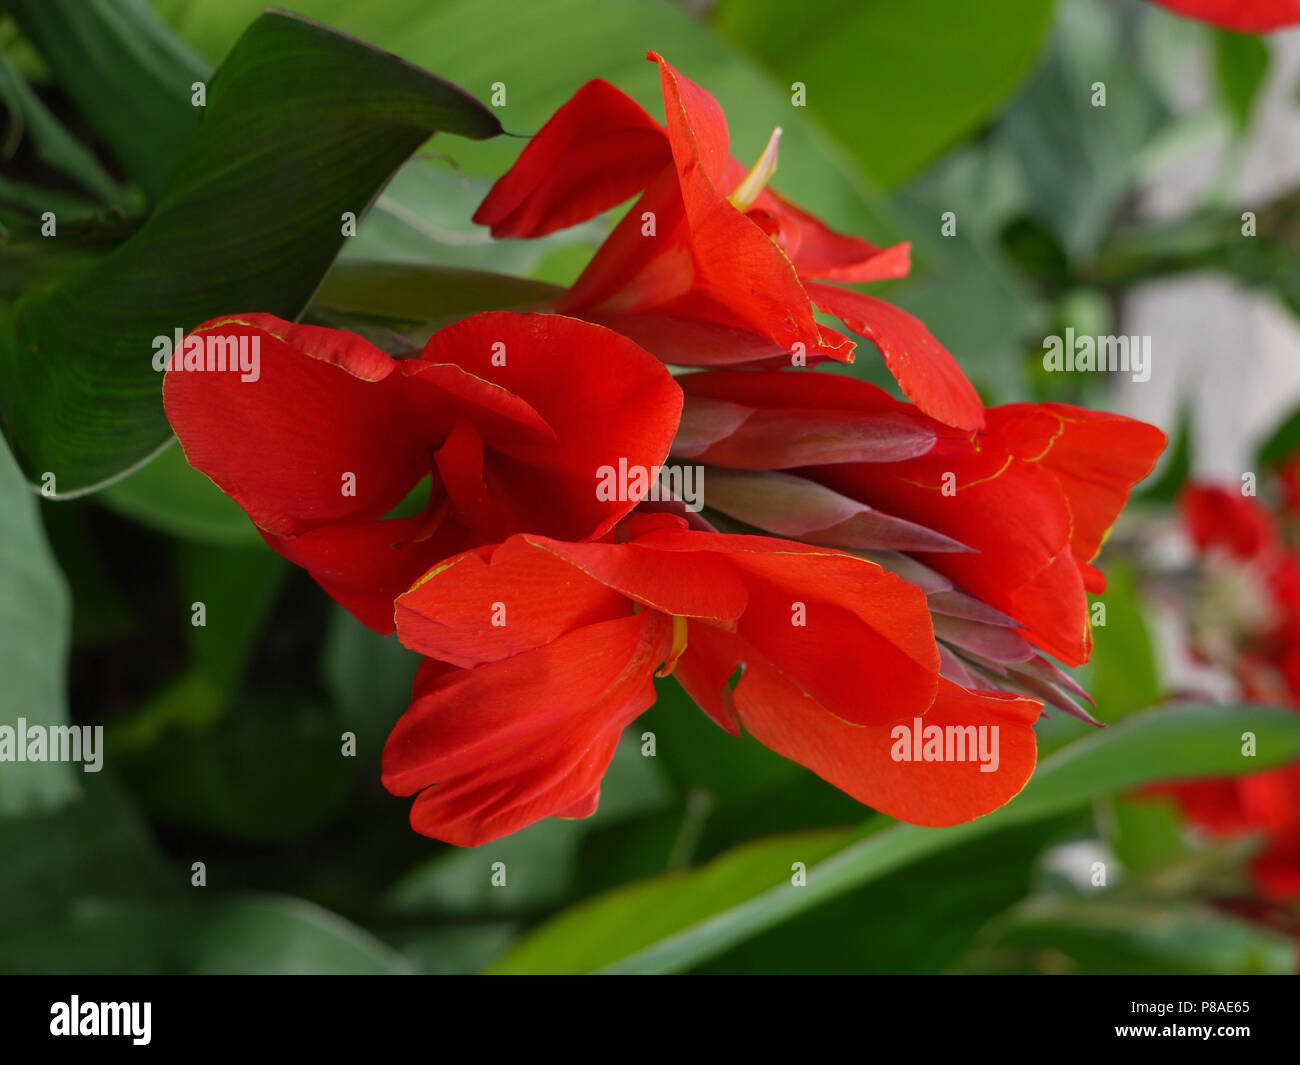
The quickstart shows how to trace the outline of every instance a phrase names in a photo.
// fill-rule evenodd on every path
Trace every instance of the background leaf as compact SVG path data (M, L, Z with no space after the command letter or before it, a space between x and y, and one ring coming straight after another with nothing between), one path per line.
M1256 708L1189 707L1145 713L1070 745L1043 762L1023 792L1007 806L976 821L946 829L923 828L874 819L862 829L764 841L738 848L700 869L632 885L587 902L540 927L493 967L494 972L660 972L684 970L818 905L917 860L994 831L1060 814L1097 796L1152 780L1213 775L1239 775L1300 756L1300 717L1288 711ZM1259 738L1260 762L1240 756L1240 733L1252 729ZM788 877L794 861L807 865L807 886L794 887Z
M44 727L67 724L67 701L64 676L67 660L71 614L69 593L45 539L35 497L6 447L0 440L0 615L0 678L0 726L15 728L19 719ZM77 794L81 767L54 762L0 762L0 818L56 806Z
M61 496L90 490L150 455L170 435L160 404L160 375L152 369L154 336L169 336L217 315L258 310L293 319L304 307L343 242L342 212L364 213L376 191L399 164L437 129L483 138L500 132L495 116L451 84L320 25L276 12L260 17L235 46L209 90L203 122L173 169L166 193L142 229L101 261L48 289L29 292L0 320L0 388L7 434L30 479L53 471Z
M807 87L807 108L849 148L865 172L884 186L896 186L989 117L1031 70L1050 21L1053 0L913 0L905 5L882 0L810 0L794 5L777 0L724 0L715 16L721 32L771 69L783 86L801 82Z

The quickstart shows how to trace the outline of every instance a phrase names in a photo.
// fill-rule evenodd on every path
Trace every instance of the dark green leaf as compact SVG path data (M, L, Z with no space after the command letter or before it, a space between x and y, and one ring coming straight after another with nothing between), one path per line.
M68 720L65 675L71 617L69 593L45 538L35 497L2 440L0 444L0 609L0 727L15 729L21 718L31 725L45 727L63 725ZM81 767L54 762L4 762L0 762L0 817L56 806L77 793Z
M0 391L7 434L29 479L52 471L61 495L92 490L148 456L169 436L159 397L153 340L222 314L259 311L295 318L305 305L343 242L342 213L364 214L376 191L404 159L437 129L482 139L500 132L496 117L462 91L432 75L322 26L287 14L261 16L240 39L210 87L203 123L181 155L156 210L137 234L103 260L51 288L26 294L0 322Z

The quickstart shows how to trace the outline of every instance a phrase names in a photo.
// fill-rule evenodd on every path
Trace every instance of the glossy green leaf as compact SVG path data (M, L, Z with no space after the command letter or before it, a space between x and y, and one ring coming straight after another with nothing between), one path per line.
M775 125L782 125L781 163L773 186L834 224L880 243L904 238L879 194L868 188L847 149L827 135L810 108L792 108L788 91L752 60L669 0L428 0L299 0L294 8L447 76L485 100L499 82L505 89L505 106L495 109L509 133L530 135L588 79L600 76L636 98L656 118L664 115L659 77L645 53L651 47L716 96L726 111L734 155L747 162L758 156ZM217 55L260 8L263 0L158 0L161 13L191 46ZM447 155L462 183L499 177L527 143L522 137L507 137L484 143L434 145ZM426 259L514 272L515 265L464 260L465 240L485 240L483 231L465 223L486 188L475 185L461 212L460 229L445 241L426 233ZM417 189L384 191L418 225L427 220ZM371 245L369 256L410 258L412 244L398 257ZM536 242L498 242L508 255ZM782 32L795 13L787 8L781 12ZM368 224L384 225L377 210Z
M144 0L6 0L7 9L110 150L153 200L161 195L178 153L199 123L201 112L191 104L192 85L210 78L210 68L166 29Z
M1065 813L1091 799L1155 780L1212 775L1237 775L1285 762L1300 755L1300 716L1282 708L1198 707L1157 709L1094 733L1046 758L1025 790L1001 811L949 829L922 828L873 819L861 830L762 841L740 847L697 870L636 883L582 904L540 927L492 968L502 972L664 972L686 970L784 921L913 862L999 829ZM1245 730L1256 732L1259 756L1242 757L1240 735ZM797 861L807 866L807 885L793 886L790 867Z
M880 0L811 0L792 5L782 0L724 0L715 16L718 27L728 37L766 65L789 94L804 86L807 109L846 145L867 173L886 187L900 183L983 122L1031 71L1050 21L1053 0L912 0L906 4Z
M49 288L26 293L0 320L0 392L8 439L30 480L52 472L61 496L89 491L151 455L170 435L160 404L160 375L153 369L154 340L221 314L262 311L294 319L306 304L343 242L343 214L363 215L377 190L404 159L438 129L482 139L500 132L494 115L452 84L325 27L283 12L262 15L238 41L210 87L202 124L179 159L155 211L136 235L97 263Z
M1023 973L1041 971L1039 959L1051 958L1052 973L1165 975L1218 973L1287 975L1295 971L1296 958L1295 938L1245 919L1192 904L1158 906L1139 900L1113 899L1104 895L1096 899L1036 899L1013 913L982 947L981 953L966 960L966 971Z
M106 204L112 204L124 209L131 205L131 198L127 191L109 176L91 150L71 135L65 127L50 111L23 78L5 52L0 49L0 96L18 117L21 124L20 136L30 136L33 142L35 155L44 163L70 177ZM43 188L28 205L33 209L64 210L65 205L59 197L57 206L42 202L47 194Z
M67 724L66 666L71 618L70 595L45 538L36 496L26 483L5 444L0 443L0 589L0 727L16 730L20 719L40 728ZM77 793L81 767L57 762L0 761L0 818L58 805ZM18 743L16 731L10 742Z
M1247 126L1254 101L1263 83L1268 70L1269 55L1267 46L1259 36L1216 29L1214 33L1214 48L1215 70L1219 87L1228 106L1239 126Z
M560 293L559 287L523 278L483 271L426 264L372 261L342 260L330 270L313 299L312 310L322 308L371 317L410 322L426 322L449 316L461 316L491 309L525 308Z

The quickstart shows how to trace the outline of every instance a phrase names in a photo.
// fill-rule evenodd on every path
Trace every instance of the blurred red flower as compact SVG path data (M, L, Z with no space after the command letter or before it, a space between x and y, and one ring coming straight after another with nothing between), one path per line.
M1231 668L1247 700L1290 705L1300 711L1300 559L1284 540L1272 513L1256 498L1217 485L1193 484L1184 491L1180 503L1187 530L1205 565L1249 600L1247 612L1218 602L1212 621L1227 631L1210 633L1193 630L1190 634L1193 650ZM1235 778L1178 783L1159 789L1175 796L1190 819L1212 834L1229 837L1255 833L1264 836L1264 848L1251 860L1250 873L1262 897L1280 903L1300 898L1300 765L1299 761L1283 768Z
M1255 33L1265 33L1282 27L1300 23L1300 0L1151 0L1156 3L1180 15L1232 30Z

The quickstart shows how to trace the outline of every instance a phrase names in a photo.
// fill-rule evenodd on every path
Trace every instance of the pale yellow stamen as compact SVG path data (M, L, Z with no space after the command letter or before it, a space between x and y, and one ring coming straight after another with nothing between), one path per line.
M673 614L672 619L673 626L672 641L666 661L658 673L659 678L671 675L681 654L685 651L688 639L688 633L687 618Z
M728 198L740 211L747 211L767 185L777 167L777 153L778 143L782 132L781 127L775 127L765 148L752 168Z

